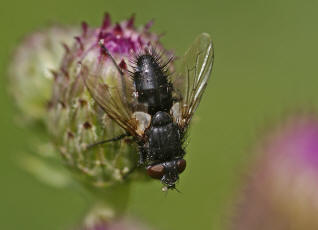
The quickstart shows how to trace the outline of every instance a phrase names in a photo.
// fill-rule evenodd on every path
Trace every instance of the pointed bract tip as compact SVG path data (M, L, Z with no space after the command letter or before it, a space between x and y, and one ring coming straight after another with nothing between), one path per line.
M104 30L108 28L111 24L111 18L109 13L107 11L104 15L103 24L102 22L101 30Z
M133 13L131 17L128 19L127 24L127 28L133 28L134 27L135 17L135 13Z
M152 19L147 23L145 24L144 29L144 30L148 31L152 26L154 23L154 19Z
M81 24L83 36L86 36L88 28L88 25L84 20Z

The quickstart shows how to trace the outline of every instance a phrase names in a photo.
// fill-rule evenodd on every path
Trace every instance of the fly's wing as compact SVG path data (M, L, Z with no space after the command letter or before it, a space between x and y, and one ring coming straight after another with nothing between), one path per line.
M189 125L194 113L199 105L201 99L207 85L208 80L210 77L212 69L214 57L214 53L212 41L210 35L206 33L201 33L195 40L191 46L187 51L181 61L180 69L176 74L171 77L170 81L172 82L178 103L174 104L171 110L171 112L175 120L183 130L187 131L186 130Z
M85 84L91 95L98 105L105 111L107 115L121 126L125 130L129 133L134 136L142 136L143 133L137 132L138 128L138 121L134 118L133 113L131 106L132 100L135 100L132 98L133 84L129 81L129 77L124 76L120 76L118 72L114 71L110 71L109 65L113 64L108 62L106 67L105 65L105 61L99 61L96 65L95 69L84 64L81 65L81 75L83 79ZM91 71L92 68L95 71Z

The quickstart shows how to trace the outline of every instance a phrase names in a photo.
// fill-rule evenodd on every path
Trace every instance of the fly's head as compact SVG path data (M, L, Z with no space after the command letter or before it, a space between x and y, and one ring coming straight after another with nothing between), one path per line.
M165 186L163 187L163 191L165 191L168 189L175 189L175 185L177 181L179 178L179 174L183 172L185 170L186 166L186 161L183 159L177 159L170 161L164 162L150 166L147 168L147 172L149 176L155 179L159 179Z

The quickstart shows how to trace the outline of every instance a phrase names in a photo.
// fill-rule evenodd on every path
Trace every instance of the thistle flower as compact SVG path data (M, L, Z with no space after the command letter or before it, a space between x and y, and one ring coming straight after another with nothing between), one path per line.
M48 139L52 142L48 146L53 145L63 160L64 164L72 171L75 177L98 196L105 200L108 206L116 206L116 210L124 208L129 190L127 181L131 178L135 180L147 178L144 172L139 173L145 169L137 169L137 147L129 138L123 141L109 143L105 145L98 145L92 148L87 147L97 142L115 137L124 132L113 120L109 118L94 100L85 85L82 77L83 69L87 70L91 73L98 74L114 88L122 89L121 81L129 80L130 67L129 62L135 54L143 50L147 50L151 44L166 53L159 41L159 36L149 31L152 21L136 29L134 23L134 16L119 23L112 24L109 14L105 14L101 27L95 28L89 27L86 23L82 23L81 30L76 28L64 33L58 33L54 27L32 35L24 41L18 50L10 69L10 87L14 97L24 116L32 120L39 120L45 123ZM27 166L30 172L38 172L38 170L32 170L35 161L38 166L38 161L31 160ZM114 59L105 54L101 47L101 43L108 49ZM113 62L119 65L125 76L120 76L118 68ZM110 79L117 79L118 81L110 83ZM38 177L41 178L50 178L50 175ZM62 55L61 47L64 47L64 54ZM80 31L73 37L74 31ZM74 44L69 45L71 38ZM62 178L58 174L55 178ZM49 173L53 170L45 170ZM42 152L46 150L42 148Z
M259 158L255 166L251 172L253 176L250 181L242 203L236 218L236 221L233 229L237 230L242 229L246 230L251 229L277 229L281 230L288 229L318 229L318 220L316 215L318 211L318 119L314 114L299 115L289 118L286 122L278 127L257 149L260 154Z

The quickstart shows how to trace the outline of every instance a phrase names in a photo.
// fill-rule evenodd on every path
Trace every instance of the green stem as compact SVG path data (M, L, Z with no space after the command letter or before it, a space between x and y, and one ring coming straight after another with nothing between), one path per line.
M95 207L94 205L93 209L92 214L94 213L102 219L107 220L119 217L124 213L127 207L129 199L130 189L130 183L126 182L124 183L120 183L111 186L107 188L90 188L90 190L96 199Z

